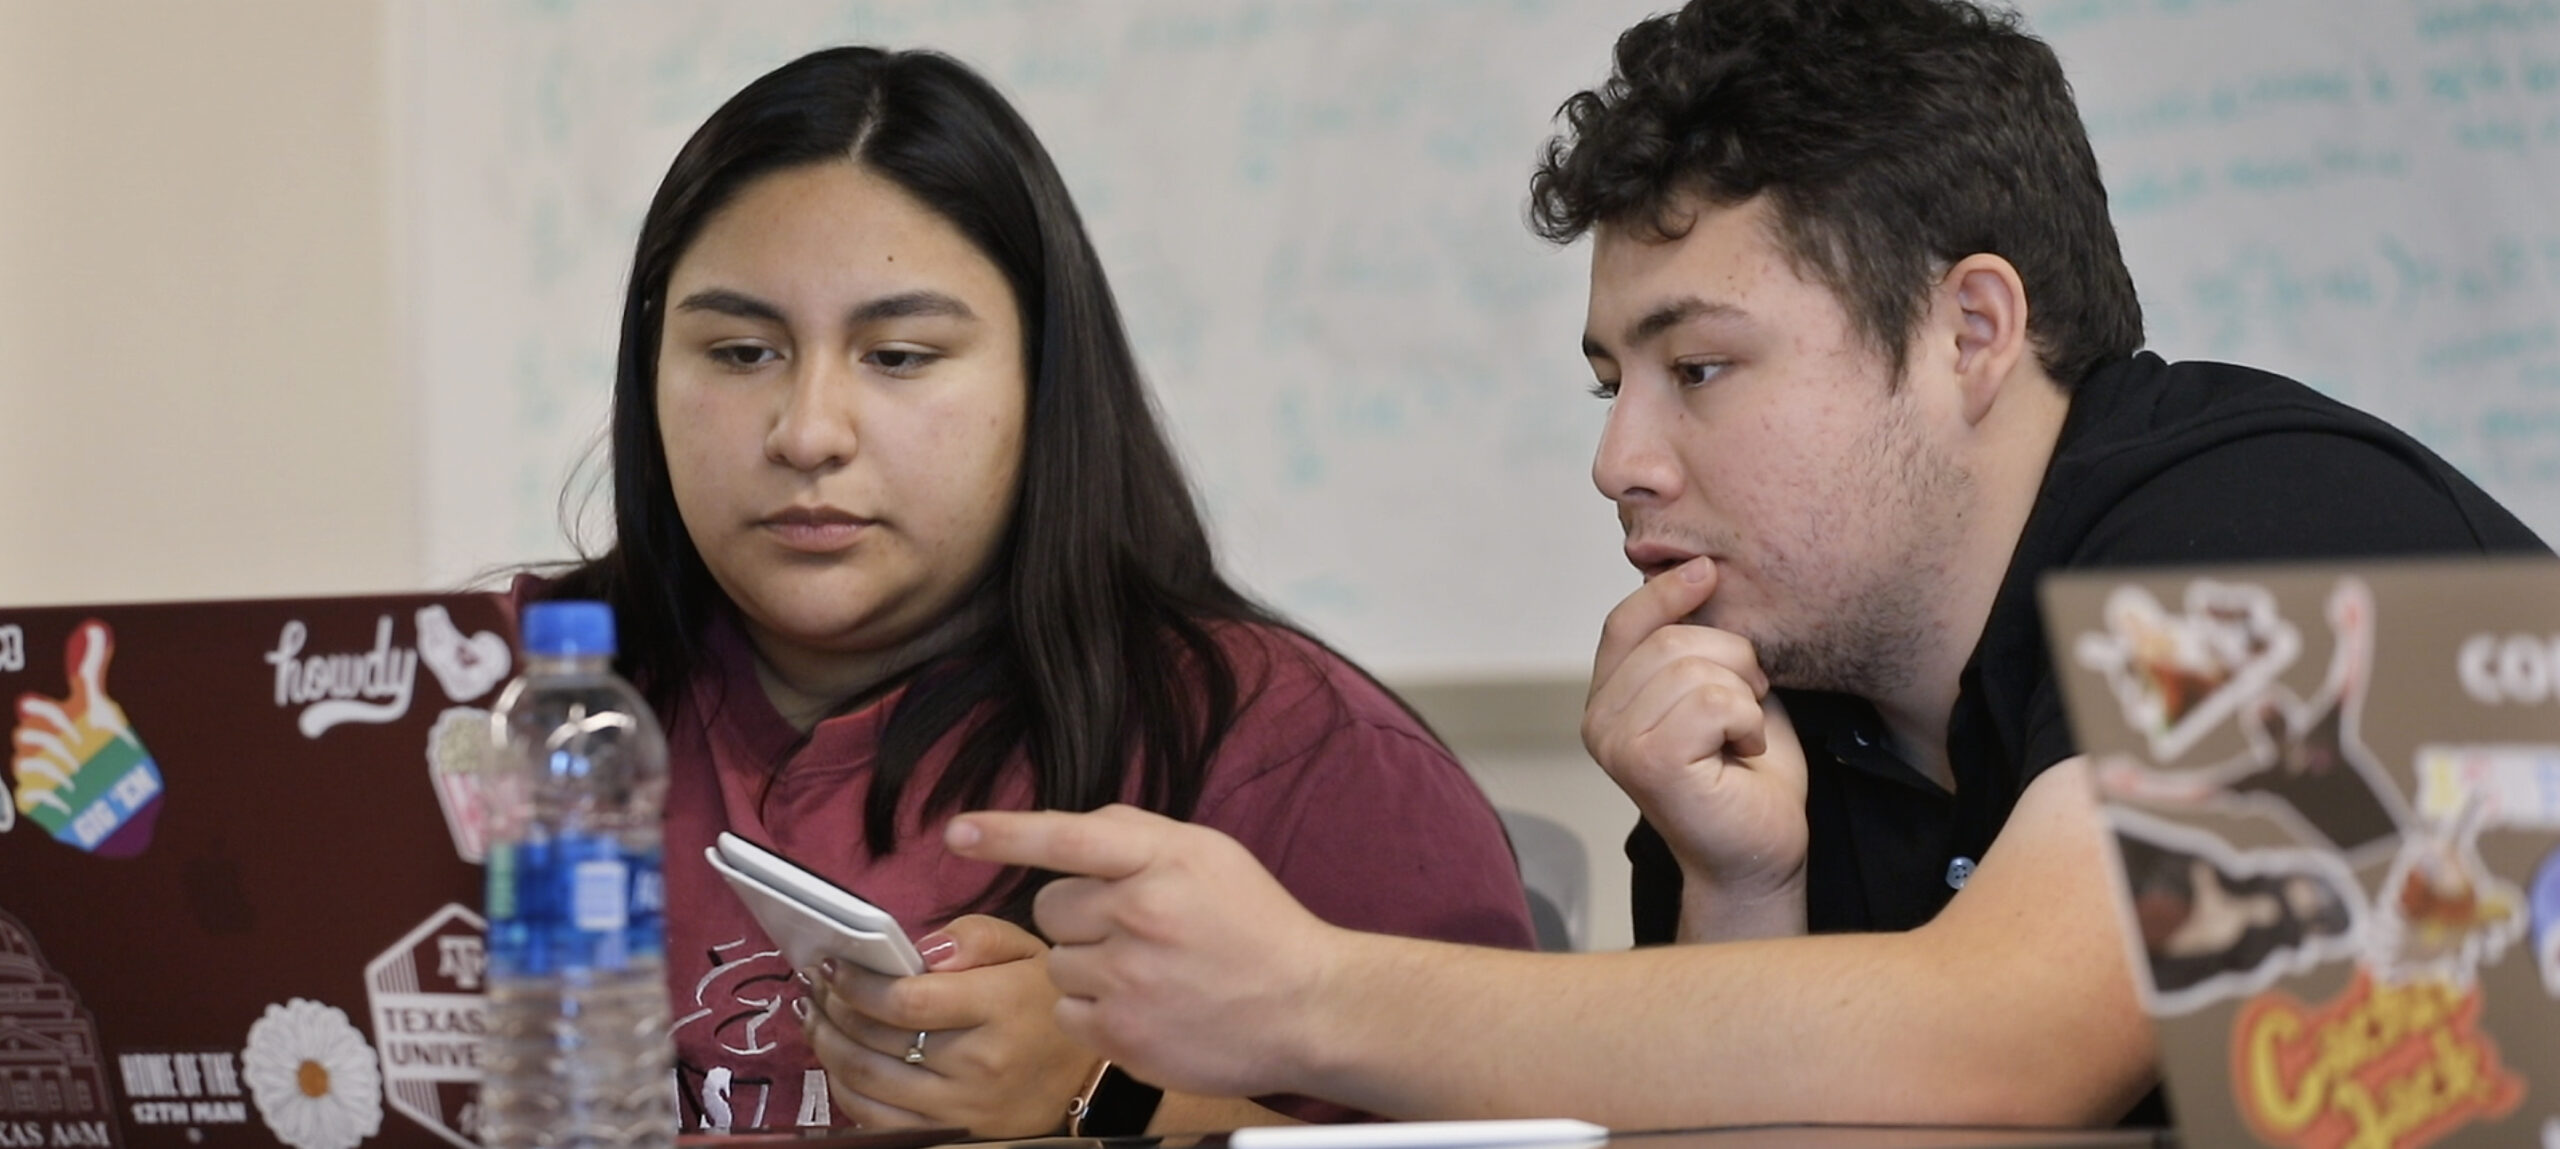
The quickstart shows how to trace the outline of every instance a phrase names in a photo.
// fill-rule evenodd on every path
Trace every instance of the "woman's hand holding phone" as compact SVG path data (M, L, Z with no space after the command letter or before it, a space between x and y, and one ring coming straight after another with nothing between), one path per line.
M973 914L956 920L918 945L930 972L895 978L839 961L812 970L805 1019L811 1046L826 1070L835 1104L845 1117L867 1129L961 1126L978 1138L1043 1136L1061 1130L1069 1101L1081 1091L1099 1062L1098 1055L1068 1039L1055 1024L1056 991L1046 972L1048 947L1028 931L996 918ZM922 1049L921 1059L909 1061L909 1050Z
M734 834L723 832L705 852L706 860L733 889L795 969L807 969L828 958L851 962L884 974L906 975L924 972L925 965L898 922L886 912L795 863Z
M915 947L890 915L781 857L733 835L723 834L706 854L809 982L803 1017L813 1049L827 1073L833 1102L846 1118L868 1129L964 1127L980 1138L1038 1136L1060 1130L1069 1101L1083 1090L1100 1058L1066 1038L1055 1025L1056 991L1046 976L1047 945L1022 928L985 916L962 917Z

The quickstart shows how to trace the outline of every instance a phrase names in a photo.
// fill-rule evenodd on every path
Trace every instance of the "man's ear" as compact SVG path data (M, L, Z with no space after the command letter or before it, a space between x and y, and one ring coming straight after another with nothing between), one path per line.
M2024 356L2033 351L2028 332L2029 307L2021 276L2007 259L1991 253L1975 253L1953 264L1939 280L1937 306L1954 319L1955 355L1952 367L1959 381L1966 421L1977 424L1989 413Z

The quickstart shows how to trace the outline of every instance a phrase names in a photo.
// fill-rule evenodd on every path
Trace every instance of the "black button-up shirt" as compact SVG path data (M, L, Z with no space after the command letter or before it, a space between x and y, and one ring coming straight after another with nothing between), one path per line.
M1781 690L1808 759L1808 921L1814 932L1902 931L1933 919L1995 838L2031 780L2077 751L2067 727L2035 594L2041 577L2055 570L2458 553L2550 553L2537 536L2447 464L2407 435L2290 380L2245 368L2209 363L2170 364L2147 353L2103 366L2078 386L2037 499L1961 681L1947 736L1955 792L1939 787L1893 753L1880 718L1867 701L1839 694ZM1629 839L1637 943L1666 943L1676 937L1681 877L1666 843L1643 823ZM2165 1121L2148 1100L2135 1120Z

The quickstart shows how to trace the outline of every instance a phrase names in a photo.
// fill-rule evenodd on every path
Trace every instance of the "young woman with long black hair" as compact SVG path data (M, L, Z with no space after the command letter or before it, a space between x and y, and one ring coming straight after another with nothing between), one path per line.
M1334 653L1257 606L1220 576L1190 490L1159 427L1102 270L1061 180L1029 128L991 85L945 56L846 48L813 53L756 80L716 112L681 150L645 217L624 307L611 432L616 543L607 554L523 594L606 599L621 621L623 665L667 720L673 759L666 837L670 956L682 1103L688 1127L959 1125L985 1137L1055 1133L1103 1067L1057 1030L1043 942L1026 928L1042 876L949 855L939 830L957 812L986 808L1088 810L1121 802L1214 826L1240 839L1316 912L1349 927L1479 943L1526 945L1531 937L1515 868L1493 810L1449 754L1389 693ZM722 829L766 844L892 911L918 938L931 972L893 979L846 967L791 971L701 855ZM1154 1127L1200 1129L1337 1113L1286 1098L1260 1104L1174 1095L1157 1109Z

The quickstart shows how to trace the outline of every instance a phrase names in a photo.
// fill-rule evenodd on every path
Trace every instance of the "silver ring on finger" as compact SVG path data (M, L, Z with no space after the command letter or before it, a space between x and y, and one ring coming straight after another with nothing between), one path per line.
M904 1063L911 1065L920 1065L926 1060L926 1047L927 1031L918 1031L903 1055Z

